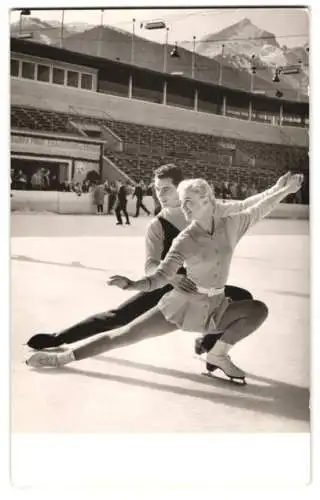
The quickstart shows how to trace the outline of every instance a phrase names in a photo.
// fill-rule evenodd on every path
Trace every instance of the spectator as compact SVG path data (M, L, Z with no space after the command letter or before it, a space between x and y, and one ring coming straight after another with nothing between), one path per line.
M16 181L16 189L23 190L27 189L26 188L27 182L27 177L25 173L21 170L19 170Z
M42 189L47 190L49 189L50 185L50 170L47 168L41 168L40 173L41 171L42 181Z
M83 181L82 186L82 192L84 193L88 193L89 191L90 183L91 182L87 179Z
M221 188L222 194L222 198L223 200L228 199L232 196L231 195L229 188L229 183L225 181L222 184L222 190Z
M116 200L117 196L117 187L115 182L109 182L107 188L108 200L108 204L107 213L110 214L112 213Z
M145 190L146 190L144 182L141 180L136 186L132 196L132 198L136 197L136 212L134 216L134 217L138 217L140 212L140 208L142 208L147 215L150 215L150 211L147 208L143 203L143 198L145 194Z
M247 196L247 192L248 188L246 183L242 183L241 186L241 199L245 199Z
M129 225L130 223L129 217L127 211L127 196L128 186L125 185L123 181L120 181L117 193L117 197L115 207L115 212L117 220L117 225L121 225L123 224L121 214L122 211L126 219L126 224Z
M105 184L101 183L96 185L93 191L93 197L94 205L96 205L96 211L97 215L103 214L104 202L105 190L104 185Z
M236 198L237 200L241 200L242 193L241 182L239 181L237 185L237 193Z
M221 189L221 185L218 183L216 183L214 191L215 191L215 194L216 198L221 199L222 193Z
M73 187L74 192L79 196L83 195L82 194L82 189L81 184L80 182L76 182Z
M133 185L128 181L125 184L125 190L127 195L132 195L135 189L135 186Z
M238 184L237 182L233 182L230 186L230 190L231 198L235 200L237 199L238 188Z
M67 192L71 192L72 190L72 183L69 181L65 181L64 186L65 184L65 191Z
M15 169L11 168L10 173L10 197L13 197L12 191L14 188L14 170Z
M247 195L248 197L253 196L259 193L258 192L258 191L256 187L255 183L252 183L249 187L247 193Z
M41 190L42 188L42 178L41 169L36 170L31 177L31 186L32 190Z

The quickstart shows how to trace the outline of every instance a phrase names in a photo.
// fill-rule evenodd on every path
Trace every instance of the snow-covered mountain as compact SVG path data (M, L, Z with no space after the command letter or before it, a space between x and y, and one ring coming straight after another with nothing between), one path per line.
M198 52L209 57L215 57L221 53L222 44L224 44L224 51L226 56L241 54L250 57L253 51L260 52L265 47L280 55L280 52L278 52L279 46L273 34L260 29L251 23L249 19L246 18L241 21L222 30L216 33L210 34L202 38L198 44L197 49Z
M198 42L196 48L197 53L224 63L237 69L251 71L252 56L254 56L254 61L257 68L257 74L260 78L271 81L275 67L279 66L300 65L300 74L296 75L281 75L280 78L294 88L299 89L303 93L307 93L308 81L308 55L306 46L289 49L285 46L281 47L273 34L261 29L253 24L249 19L245 18L243 20L224 29L218 32L207 35ZM191 46L183 45L190 50Z
M21 25L22 29L28 29L32 30L37 29L50 29L53 27L55 27L56 21L50 22L50 23L43 21L38 18L36 18L28 16L21 16ZM19 32L20 25L20 21L16 21L18 22L11 23L10 27L11 29L11 33L15 32Z
M84 22L74 22L70 23L64 23L64 26L67 27L68 31L74 33L84 32L84 31L92 28L96 25L86 23ZM54 25L57 27L61 27L61 21L50 21L52 25Z
M32 34L32 39L35 41L50 45L55 45L60 42L61 32L61 21L54 21L46 22L34 17L26 16L22 16L21 21L16 22L11 24L10 28L11 36L14 36L20 34ZM63 36L66 38L75 33L80 33L94 26L89 24L80 22L81 23L64 23L63 30Z

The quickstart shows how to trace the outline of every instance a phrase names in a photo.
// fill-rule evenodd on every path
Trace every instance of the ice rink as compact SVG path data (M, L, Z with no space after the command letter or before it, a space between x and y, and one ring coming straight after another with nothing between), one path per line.
M309 432L309 228L308 221L282 220L263 220L243 238L236 250L228 283L248 288L256 298L266 302L269 308L269 317L259 330L231 350L233 361L247 372L247 386L237 386L224 380L206 378L201 373L204 366L193 354L195 334L177 331L165 336L113 351L70 365L62 369L38 371L27 367L24 362L31 352L24 344L30 336L38 332L54 332L95 313L110 309L129 297L131 293L104 285L108 276L117 273L126 274L132 278L141 276L144 258L144 236L149 218L132 219L132 226L116 227L114 216L62 216L51 214L13 214L11 220L11 279L12 433L127 433L286 432Z

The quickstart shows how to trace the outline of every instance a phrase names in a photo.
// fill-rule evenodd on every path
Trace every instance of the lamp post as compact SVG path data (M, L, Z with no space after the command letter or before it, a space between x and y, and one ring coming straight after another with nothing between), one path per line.
M103 33L104 13L104 9L101 9L100 26L99 32L98 43L97 53L98 57L101 57L102 51Z
M163 72L166 73L167 71L167 61L168 43L169 31L169 27L166 27L165 43L164 48L164 59Z
M64 28L64 12L66 11L62 10L61 24L60 41L60 46L62 49L63 45Z
M224 54L225 45L223 44L222 43L221 52L220 62L219 69L219 85L222 85L222 79L223 77L222 72L223 68L222 65L222 61Z
M25 16L30 16L31 14L31 13L30 9L23 9L20 11L19 26L19 33L21 36L22 30L22 17Z
M191 77L194 78L195 76L195 64L196 50L195 52L196 46L196 36L193 36L193 45L192 60L192 64Z
M255 58L256 57L254 53L251 58L251 77L250 88L250 92L253 93L254 87L254 81L257 68Z
M135 24L136 20L134 17L132 20L132 35L131 52L131 64L134 64L135 54L135 49L134 45L135 41Z
M163 72L166 73L167 71L168 46L169 28L163 20L153 20L155 21L145 22L141 22L140 27L141 29L154 30L159 30L164 29L166 30L165 39L164 49L164 53ZM175 48L174 50L173 48L174 55L170 57L179 57L177 50L177 48Z
M164 57L163 70L165 74L167 71L167 56L168 44L169 28L164 21L160 20L156 20L154 21L147 22L143 22L140 24L140 28L151 30L167 29L166 30L165 42L164 49ZM166 78L164 78L163 83L163 92L162 101L163 105L167 105L167 82Z

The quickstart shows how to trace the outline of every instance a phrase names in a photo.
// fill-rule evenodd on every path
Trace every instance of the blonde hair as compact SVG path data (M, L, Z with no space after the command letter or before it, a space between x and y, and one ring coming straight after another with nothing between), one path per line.
M179 198L184 192L189 191L198 194L201 199L207 199L213 204L215 204L215 198L213 190L206 180L201 178L195 178L197 179L184 180L179 184L177 190L178 190Z

